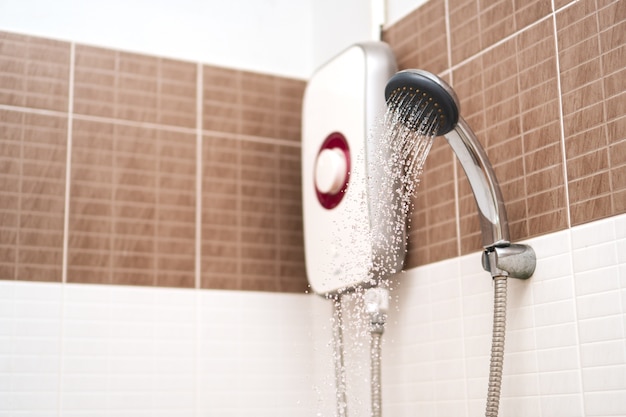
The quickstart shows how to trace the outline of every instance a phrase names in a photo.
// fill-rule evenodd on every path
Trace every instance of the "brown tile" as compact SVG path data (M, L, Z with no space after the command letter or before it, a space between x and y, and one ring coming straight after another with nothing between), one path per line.
M603 195L596 198L570 204L571 222L573 226L578 225L610 216L611 210L611 195Z
M196 103L196 74L197 68L195 64L86 46L76 45L74 108L76 113L93 116L118 118L128 120L191 128L195 127Z
M515 16L515 26L517 30L521 30L551 13L552 9L552 5L550 0L522 1L514 0Z
M451 0L449 3L449 13L450 35L452 65L455 65L472 56L482 49L480 33L479 12L479 6L476 0Z
M614 34L623 32L619 28L623 20L615 17L615 13L619 14L616 3L601 6L602 10L596 12L596 3L589 1L581 1L557 13L557 23L559 43L559 54L562 77L563 114L572 224L580 224L620 212L615 210L610 194L616 193L614 168L609 162L612 156L609 147L619 122L613 124L612 120L622 118L625 110L622 97L611 95L621 93L619 77L614 77L611 72L620 67L620 59L613 51L623 47L624 40Z
M618 167L626 164L626 138L622 140L611 145L609 149L609 154L610 162L609 162L612 167Z
M612 190L617 191L622 190L626 188L626 165L622 165L618 167L613 167L611 170L611 184Z
M0 216L3 225L2 240L0 244L0 269L4 272L0 279L11 279L61 282L63 235L63 222L65 206L65 169L67 130L67 119L63 117L49 116L9 111L1 111L0 116L0 148L5 151L0 158L0 182L6 184L0 197Z
M568 160L568 179L573 180L584 177L590 173L596 173L608 170L609 166L608 156L608 152L607 148L602 148L594 152L582 155Z
M195 135L113 124L77 120L75 124L70 222L68 279L72 282L95 282L128 285L194 286L195 227L195 198ZM162 278L158 273L157 258L162 262L170 261L178 269L164 270ZM84 268L90 266L101 273L93 280L84 276ZM174 173L159 169L177 162L186 168ZM104 155L94 159L93 154ZM172 242L177 243L175 252ZM162 180L171 176L171 181Z
M481 6L481 10L479 16L479 22L481 30L481 42L483 47L491 45L512 34L515 29L515 18L512 0L503 0L499 1L493 1Z
M18 35L0 31L0 104L40 109L60 111L67 111L68 107L70 61L70 44L37 37Z
M203 130L234 133L238 133L240 129L241 113L241 99L240 95L242 79L242 72L210 66L203 66L203 101L202 105L203 115Z
M414 209L410 215L410 223L405 268L410 268L443 259L442 256L448 257L453 250L453 256L458 256L457 249L456 240L456 216L454 204L454 195L453 156L448 144L443 138L437 138L427 158L416 195L413 199ZM443 241L447 244L439 247Z
M532 217L528 219L528 236L533 237L559 231L568 228L567 219L567 213L566 209L556 211L544 213L536 217ZM521 238L512 233L512 239L517 240Z
M383 39L389 43L396 57L400 69L413 68L423 68L435 73L440 73L448 66L445 15L445 1L438 0L429 2L424 4L384 32Z

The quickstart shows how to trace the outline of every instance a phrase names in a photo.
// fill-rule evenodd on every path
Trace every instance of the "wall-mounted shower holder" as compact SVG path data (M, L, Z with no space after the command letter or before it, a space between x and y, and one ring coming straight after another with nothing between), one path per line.
M530 278L534 273L536 265L536 256L534 250L530 246L523 244L509 244L505 246L497 246L488 248L483 252L482 259L482 264L484 269L491 273L492 277L499 276L506 276L511 278L526 279Z

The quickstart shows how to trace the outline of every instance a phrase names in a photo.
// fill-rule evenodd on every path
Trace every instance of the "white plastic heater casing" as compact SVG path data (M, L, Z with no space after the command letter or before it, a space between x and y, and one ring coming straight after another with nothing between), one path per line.
M303 106L302 175L305 253L307 274L312 290L319 294L326 295L368 284L372 278L372 268L374 257L383 255L375 253L380 246L371 239L378 233L372 233L372 209L370 198L376 195L375 189L380 173L367 165L374 152L380 152L378 144L381 136L375 132L380 129L386 107L384 93L386 83L397 70L394 56L387 44L380 42L366 42L350 47L315 72L305 90ZM347 151L336 148L322 149L329 136L338 133L347 141ZM321 187L325 193L330 189L340 202L331 208L325 207L318 197ZM404 246L397 255L398 261L397 270L401 269L404 258ZM345 176L347 184L337 192ZM348 172L340 171L346 167Z

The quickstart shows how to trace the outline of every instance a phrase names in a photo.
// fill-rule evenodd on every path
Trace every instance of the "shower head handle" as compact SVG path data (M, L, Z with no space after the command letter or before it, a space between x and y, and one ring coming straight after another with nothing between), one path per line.
M485 249L510 245L509 227L504 202L496 176L484 150L471 129L460 115L458 121L454 128L444 135L464 170L471 187L478 210L482 239L482 244Z

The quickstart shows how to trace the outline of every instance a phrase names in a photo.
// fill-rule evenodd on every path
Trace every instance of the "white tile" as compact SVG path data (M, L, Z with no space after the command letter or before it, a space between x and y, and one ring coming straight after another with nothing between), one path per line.
M490 335L492 330L492 314L483 314L485 315L480 315L465 317L463 322L464 324L464 334L466 338L469 338L486 335Z
M576 370L580 369L579 350L577 346L567 346L553 349L543 349L537 351L538 373L560 371Z
M63 325L64 337L70 339L74 338L79 339L104 340L110 337L112 323L107 321L74 320L65 320Z
M626 239L621 239L616 241L616 245L617 259L619 263L626 263Z
M571 370L568 371L542 372L538 374L541 390L541 396L551 396L582 393L581 378L579 370Z
M575 277L576 291L577 295L583 295L609 291L617 289L620 287L619 274L619 270L617 266L612 266L576 273Z
M103 391L104 392L64 392L62 395L62 401L63 411L77 410L85 414L82 415L91 414L92 410L95 411L107 409L108 397L108 393Z
M26 355L18 353L14 354L11 361L13 374L19 373L34 374L50 374L59 372L59 360L58 356L55 352L51 354L43 354L43 353L32 355Z
M64 372L61 383L61 391L64 393L74 392L79 393L98 392L105 393L109 385L108 381L109 381L108 375L104 374L87 374L89 373L73 374Z
M558 417L584 417L588 416L583 409L582 394L577 394L575 395L558 395L544 396L540 398L541 408L541 416Z
M89 355L83 356L71 356L64 356L63 363L63 375L79 375L83 374L106 375L109 371L108 357L104 356L93 356Z
M588 392L584 394L586 416L622 416L626 415L626 390L618 390L616 391Z
M532 283L534 302L538 304L553 302L572 299L574 295L574 281L572 276L561 277Z
M616 340L624 338L624 332L621 314L612 316L590 319L579 321L579 333L581 343L588 343L604 341Z
M510 417L540 416L540 399L535 396L526 396L524 397L509 397L501 398L499 411L499 415ZM482 412L484 415L484 404ZM479 414L469 414L472 415L481 415Z
M56 391L46 392L12 392L11 396L13 408L13 412L17 414L20 411L28 411L30 412L47 410L50 411L57 410L58 405L58 396Z
M535 285L535 283L555 278L567 276L571 276L573 272L571 253L566 253L562 254L558 254L554 256L542 258L538 258L535 271L532 277L527 280L529 286Z
M524 380L524 385L529 385L526 387L516 387L516 390L510 391L512 395L518 396L525 395L534 395L538 394L538 380L536 379L537 371L537 360L535 351L530 351L526 352L517 352L511 353L505 352L503 371L503 377L507 380L514 380L517 384Z
M620 239L622 238L626 238L626 214L622 214L611 218L614 220L615 224L615 228L616 238Z
M87 285L83 284L75 284L70 283L64 284L65 298L65 302L70 303L106 304L110 303L112 286L108 285L103 285L91 284Z
M63 289L62 285L57 283L32 282L22 281L15 281L14 292L14 296L16 300L20 300L47 303L60 303Z
M576 320L576 305L575 300L570 298L565 300L540 304L536 304L534 307L534 324L539 327L555 325L566 323L575 322Z
M12 321L14 325L14 330L13 335L17 338L50 338L57 339L60 337L61 329L61 321L56 317L49 319L44 318L36 319L25 319L17 318Z
M540 394L539 381L536 373L513 373L509 370L507 370L505 365L502 382L502 396L506 398L517 397L532 397Z
M616 237L615 228L615 223L612 218L608 218L575 227L571 229L572 243L572 247L574 251L578 249L600 244L609 241L614 241Z
M617 257L614 240L608 242L580 249L574 250L572 256L573 257L574 273L582 272L612 266L617 264Z
M140 357L122 356L112 356L108 358L108 372L111 374L147 374L151 373L154 367L154 360L149 356Z
M576 301L578 318L581 320L602 317L611 315L620 314L622 309L620 295L619 291L609 291L611 292L598 293L577 297Z
M527 329L513 330L506 330L506 346L507 352L518 352L533 351L536 349L535 330L536 329L528 328Z
M566 323L560 325L543 327L535 329L537 348L540 349L546 349L570 346L579 344L578 343L576 323Z
M11 377L11 390L15 392L56 392L59 387L59 379L57 373L46 374L41 373L37 374L16 374Z
M507 330L516 330L529 329L534 327L535 322L534 311L532 306L526 306L517 308L507 301L506 324Z
M493 303L493 291L486 292L464 296L461 300L463 311L464 316L491 314L492 307Z
M64 303L64 310L63 314L65 319L74 320L82 320L95 321L110 320L111 313L110 312L110 303L100 302L67 301Z
M571 249L571 241L570 230L564 230L562 231L534 238L526 242L528 244L532 247L535 252L538 259L543 259L569 253Z
M16 299L14 304L16 317L20 319L43 319L45 320L60 319L61 313L61 306L60 299L42 300L20 299Z
M152 397L152 392L108 392L108 408L113 411L124 410L139 410L148 412L151 411Z
M626 344L624 340L616 340L611 340L603 342L581 344L580 350L581 348L581 363L583 367L587 367L613 365L620 365L626 363Z
M618 390L626 393L626 363L619 366L609 366L588 368L582 369L583 381L583 385L585 389L585 392L598 391L613 391Z

